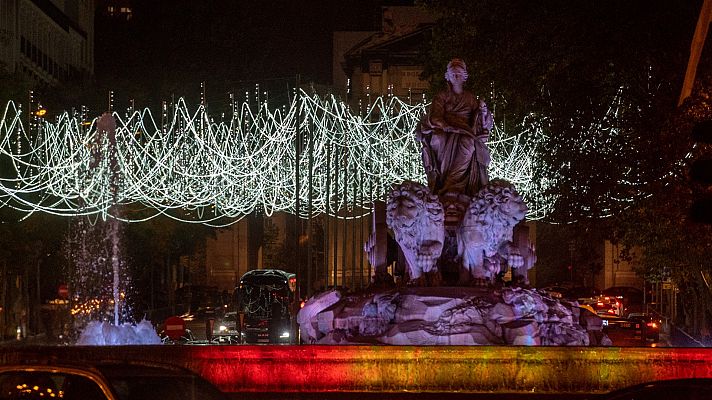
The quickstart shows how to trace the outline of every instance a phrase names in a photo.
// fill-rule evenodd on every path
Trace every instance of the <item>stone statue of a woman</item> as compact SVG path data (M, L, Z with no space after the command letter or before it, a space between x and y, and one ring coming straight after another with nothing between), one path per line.
M449 62L445 76L449 86L434 98L429 112L421 122L415 134L422 145L423 161L431 192L435 194L456 193L474 197L480 188L488 183L487 169L490 161L489 151L485 143L493 126L493 118L484 101L478 99L469 91L465 90L463 86L468 76L465 63L457 58Z

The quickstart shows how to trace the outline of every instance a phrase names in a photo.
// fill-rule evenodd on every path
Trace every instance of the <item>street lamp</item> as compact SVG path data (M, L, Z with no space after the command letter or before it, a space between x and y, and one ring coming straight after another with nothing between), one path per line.
M34 115L40 118L44 117L46 115L47 111L48 110L41 105L38 105L38 108L35 112L34 110Z

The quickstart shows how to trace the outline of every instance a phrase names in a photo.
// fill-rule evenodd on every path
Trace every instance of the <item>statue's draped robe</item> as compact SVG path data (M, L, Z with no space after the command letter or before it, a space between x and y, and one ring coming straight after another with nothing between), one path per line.
M474 196L480 188L488 183L487 167L490 161L489 151L485 143L492 125L492 117L488 112L480 113L479 102L471 92L465 91L460 94L447 90L439 93L434 99L429 112L420 124L418 135L423 144L423 160L431 192L437 195L452 192ZM457 128L457 132L444 132L445 127Z

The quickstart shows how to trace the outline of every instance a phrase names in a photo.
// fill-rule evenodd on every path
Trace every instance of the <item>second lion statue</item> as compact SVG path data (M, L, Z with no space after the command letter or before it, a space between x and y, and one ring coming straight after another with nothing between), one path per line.
M458 254L462 259L463 270L467 275L461 275L461 282L473 278L489 281L493 281L496 275L502 272L502 260L515 269L525 266L525 259L528 255L522 255L519 249L513 245L513 237L514 227L526 217L527 207L521 197L510 183L502 180L494 180L482 189L472 200L464 217L457 234L458 244Z

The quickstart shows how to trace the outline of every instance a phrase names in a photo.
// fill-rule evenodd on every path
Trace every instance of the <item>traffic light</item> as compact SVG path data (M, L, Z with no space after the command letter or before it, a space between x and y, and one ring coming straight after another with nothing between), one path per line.
M692 130L692 138L698 145L697 155L690 165L689 175L693 183L693 192L694 198L690 210L690 216L693 221L701 223L712 224L712 120L708 120L697 123Z

